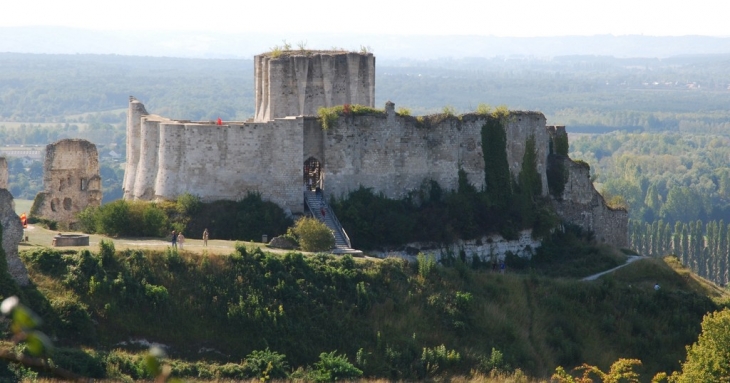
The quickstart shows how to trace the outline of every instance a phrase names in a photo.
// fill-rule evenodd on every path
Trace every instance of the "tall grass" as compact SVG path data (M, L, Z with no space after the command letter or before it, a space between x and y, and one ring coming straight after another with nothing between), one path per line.
M107 256L86 251L62 253L48 249L22 253L35 284L26 290L30 305L46 320L45 330L64 346L92 346L101 354L130 340L142 338L167 344L172 359L193 360L204 358L215 365L240 364L252 351L269 349L285 356L290 369L311 367L322 352L344 355L369 377L399 380L456 377L529 381L528 377L547 378L559 364L569 369L586 362L604 369L619 357L641 357L646 372L673 371L684 356L684 346L696 339L703 314L718 307L711 300L696 293L666 264L651 265L655 270L648 278L667 287L657 292L640 282L641 264L627 266L622 273L594 282L549 278L532 273L503 275L464 267L433 266L428 271L399 259L365 260L319 254L308 257L296 252L278 255L239 246L235 253L225 256L124 250ZM499 374L486 369L495 350L504 357ZM132 377L121 362L115 367L107 363L99 378L109 378L114 367ZM447 361L434 368L434 362L444 355ZM186 374L195 374L193 367L185 367ZM199 355L201 349L216 350Z

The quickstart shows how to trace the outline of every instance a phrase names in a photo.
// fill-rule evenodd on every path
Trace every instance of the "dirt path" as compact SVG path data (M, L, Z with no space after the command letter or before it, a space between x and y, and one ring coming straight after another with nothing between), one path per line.
M626 266L640 259L646 258L648 257L640 256L629 256L625 264L616 267L609 270L604 271L581 279L583 281L591 281L595 280L604 275Z

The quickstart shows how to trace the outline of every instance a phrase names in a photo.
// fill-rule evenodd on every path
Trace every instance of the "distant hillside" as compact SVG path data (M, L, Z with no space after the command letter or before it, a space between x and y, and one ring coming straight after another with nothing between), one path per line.
M661 37L636 35L620 36L605 35L589 36L538 37L528 38L483 36L401 36L382 34L373 35L359 34L333 34L313 33L305 35L289 34L230 34L206 32L140 32L96 31L59 27L0 27L0 52L10 52L56 54L107 54L205 58L249 58L287 40L292 44L303 40L311 48L323 48L340 47L350 50L359 50L361 46L368 46L383 60L406 58L421 59L510 56L553 57L567 55L600 55L622 57L666 57L680 55L709 54L730 54L730 37L686 36Z

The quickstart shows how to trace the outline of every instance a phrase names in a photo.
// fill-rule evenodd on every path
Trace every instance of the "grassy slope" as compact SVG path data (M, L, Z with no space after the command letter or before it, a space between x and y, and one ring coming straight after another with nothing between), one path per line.
M396 378L422 378L423 370L419 363L423 348L444 345L459 352L463 359L449 371L466 375L496 348L504 353L506 362L539 377L548 377L558 364L570 368L585 362L606 368L620 356L644 360L644 375L677 369L684 356L684 346L696 340L702 315L718 307L708 297L727 300L725 292L679 268L675 261L641 260L595 282L549 278L531 274L494 274L461 266L449 268L437 267L428 274L398 260L352 262L324 256L276 255L250 251L229 256L185 253L181 258L165 252L137 252L126 250L111 258L52 253L25 257L36 287L26 292L35 308L43 315L59 344L90 346L101 350L119 347L120 342L141 338L170 345L172 356L189 360L204 358L239 363L250 351L269 348L284 354L292 367L314 363L319 353L337 350L347 354L352 361L361 347L367 356L366 375ZM199 354L200 348L215 348L215 352ZM663 286L659 293L652 289L656 281ZM159 293L155 286L165 286L166 294ZM92 274L96 279L96 288L88 282Z

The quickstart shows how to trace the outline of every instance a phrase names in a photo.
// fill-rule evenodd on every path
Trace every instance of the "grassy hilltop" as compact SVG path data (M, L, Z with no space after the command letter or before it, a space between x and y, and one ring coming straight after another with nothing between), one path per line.
M675 372L686 355L685 346L697 340L703 315L719 308L725 292L682 269L674 258L640 260L592 283L566 276L584 268L583 262L567 256L550 260L538 258L522 272L495 273L455 260L450 268L439 265L426 256L411 264L397 259L361 259L296 253L276 254L239 244L231 255L184 252L135 250L116 251L107 242L96 252L38 248L21 253L34 285L22 291L21 299L46 321L42 328L58 346L51 358L58 365L94 378L144 379L140 342L157 342L166 345L173 367L173 375L191 378L261 378L260 360L273 361L284 373L313 371L322 366L320 354L335 352L364 372L364 377L409 380L457 376L476 377L496 369L507 372L517 369L534 378L548 378L559 364L568 370L585 362L606 369L619 358L638 358L644 363L637 370L647 380L658 371ZM0 367L4 376L18 376L6 367ZM275 379L276 369L264 375ZM596 260L607 257L594 253ZM655 282L663 287L654 291Z

